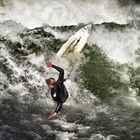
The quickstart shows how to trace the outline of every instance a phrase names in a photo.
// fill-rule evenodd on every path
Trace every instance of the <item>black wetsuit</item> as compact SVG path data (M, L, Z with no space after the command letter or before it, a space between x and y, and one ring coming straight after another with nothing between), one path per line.
M52 97L54 100L55 101L57 102L57 106L55 110L56 113L57 111L57 113L61 110L62 106L62 104L66 101L68 97L68 93L66 88L64 84L64 80L65 82L64 77L64 70L61 68L54 65L51 66L58 71L59 71L59 77L55 84L55 87L51 89L51 93Z

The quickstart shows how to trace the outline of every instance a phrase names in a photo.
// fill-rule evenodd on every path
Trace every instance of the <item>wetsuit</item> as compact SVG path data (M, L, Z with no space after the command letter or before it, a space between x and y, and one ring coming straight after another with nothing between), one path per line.
M68 93L66 88L64 84L65 79L64 78L64 70L61 68L54 65L51 66L58 71L59 71L59 77L55 84L55 87L51 89L51 95L55 102L56 101L57 102L57 106L55 110L56 114L57 113L62 109L62 104L66 101L68 97Z

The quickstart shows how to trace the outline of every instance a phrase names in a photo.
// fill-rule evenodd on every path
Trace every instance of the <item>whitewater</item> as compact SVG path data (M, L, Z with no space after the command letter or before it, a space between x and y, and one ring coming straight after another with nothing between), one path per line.
M3 140L140 140L140 49L140 2L137 0L74 0L26 0L22 1L18 0L1 0L0 3L0 139ZM48 121L49 114L54 111L56 105L51 98L50 91L45 83L45 79L51 77L58 78L58 71L46 67L44 60L49 58L55 65L62 67L65 71L65 84L69 93L69 97L56 119ZM59 49L74 33L87 24L92 24L92 29L86 45L81 53L74 57L75 59L74 63L70 60L66 58L60 58L55 55Z

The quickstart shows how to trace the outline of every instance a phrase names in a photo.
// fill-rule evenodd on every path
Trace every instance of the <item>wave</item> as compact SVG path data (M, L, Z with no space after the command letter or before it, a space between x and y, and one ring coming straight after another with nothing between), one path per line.
M62 0L59 1L55 0L51 1L51 0L46 1L46 0L39 1L35 0L24 1L16 0L10 1L8 0L3 2L1 5L0 12L0 20L2 21L9 20L13 20L25 26L25 27L32 28L38 27L46 23L52 26L74 25L76 25L80 23L84 23L86 24L90 22L96 24L100 24L104 22L114 22L120 24L125 24L130 23L130 22L139 20L139 5L133 4L129 4L122 8L123 2L119 0L117 1L112 1L108 0L104 1L100 0L92 0L94 1L88 0L85 1L81 0L75 0L77 1L71 0L66 1Z
M98 138L96 139L106 138L110 139L114 138L118 139L131 138L130 130L124 128L130 127L134 138L138 136L138 127L134 125L139 121L139 78L139 66L135 67L123 61L120 62L113 59L108 54L114 53L114 49L106 50L106 36L115 43L118 38L129 36L128 32L131 31L135 38L133 43L137 43L137 28L134 26L129 24L123 25L112 23L106 23L94 25L89 40L84 49L82 54L80 56L79 55L73 70L67 63L67 59L63 58L61 60L56 57L55 54L65 41L84 24L80 24L76 26L52 26L46 25L32 29L29 29L13 21L8 21L1 24L0 30L4 29L8 31L5 35L4 31L0 33L0 64L1 62L0 73L1 78L0 85L1 92L0 95L0 127L1 129L0 134L1 138L18 139L42 139L73 139L78 138L89 139ZM56 120L48 122L47 118L52 110L54 109L54 104L51 98L48 90L45 84L45 78L52 76L57 79L58 74L54 70L46 69L43 62L46 57L51 58L54 64L58 64L65 69L65 76L70 78L65 83L69 92L69 99L65 104L63 110ZM123 44L126 43L127 38L118 41ZM135 55L139 57L139 49ZM102 46L104 42L105 48ZM125 53L126 49L121 53ZM115 32L118 34L116 37ZM132 61L133 64L136 61ZM135 113L137 114L135 118Z

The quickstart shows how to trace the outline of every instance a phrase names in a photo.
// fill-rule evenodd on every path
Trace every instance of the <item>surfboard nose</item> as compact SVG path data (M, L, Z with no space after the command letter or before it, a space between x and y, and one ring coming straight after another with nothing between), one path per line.
M82 31L89 33L90 33L92 25L90 24L87 25L82 28Z
M92 28L91 24L89 24L84 27L87 28L89 30L91 30L91 26Z
M84 27L88 30L88 34L91 30L91 26L92 28L91 24L89 24Z

